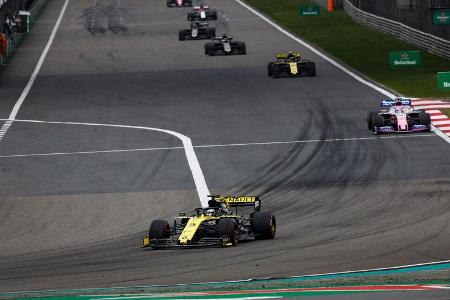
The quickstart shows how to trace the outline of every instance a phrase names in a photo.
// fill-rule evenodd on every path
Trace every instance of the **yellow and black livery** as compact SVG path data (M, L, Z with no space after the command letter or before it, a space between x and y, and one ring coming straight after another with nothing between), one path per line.
M315 63L309 60L302 59L300 52L287 52L285 53L278 53L276 56L276 61L268 63L268 76L275 78L282 77L301 77L316 76L316 72Z
M188 216L181 211L175 219L172 226L165 220L155 220L151 222L148 234L143 240L143 248L151 247L156 249L173 248L187 248L211 246L218 246L227 247L237 245L239 241L261 239L274 239L276 232L276 220L274 214L270 212L261 212L261 202L258 196L227 196L211 195L208 203L208 207L196 208L194 215ZM246 216L238 214L238 210L242 207L253 207L252 211Z

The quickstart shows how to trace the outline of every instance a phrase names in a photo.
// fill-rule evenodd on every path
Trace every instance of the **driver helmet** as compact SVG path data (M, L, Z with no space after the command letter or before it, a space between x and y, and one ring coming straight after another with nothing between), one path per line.
M213 216L215 212L215 210L211 208L210 208L206 210L205 213L206 216Z

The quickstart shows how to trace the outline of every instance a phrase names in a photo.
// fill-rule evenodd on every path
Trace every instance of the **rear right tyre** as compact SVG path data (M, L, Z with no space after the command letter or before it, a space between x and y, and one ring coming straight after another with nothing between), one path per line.
M251 220L252 228L255 238L262 239L274 239L276 232L276 219L274 215L270 212L255 212Z

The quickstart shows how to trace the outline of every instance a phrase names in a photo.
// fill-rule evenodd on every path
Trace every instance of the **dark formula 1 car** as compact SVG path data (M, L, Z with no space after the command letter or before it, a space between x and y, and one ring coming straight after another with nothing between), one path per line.
M212 10L207 6L205 6L201 5L203 6L198 6L194 7L193 11L188 13L187 16L188 21L201 20L217 20L217 11L213 10Z
M411 105L411 100L407 99L398 98L393 100L392 99L382 100L381 105L384 109L377 111L370 111L367 116L368 129L373 131L374 134L385 133L417 132L426 131L430 131L431 127L431 120L430 115L423 110L416 110Z
M190 23L190 29L184 29L179 31L179 40L189 40L210 39L214 37L215 37L215 28L209 28L208 22L204 21L195 21Z
M281 77L297 77L316 76L316 72L315 63L311 61L302 59L300 53L296 52L290 52L286 53L278 53L276 57L278 61L274 62L270 62L268 65L268 75L274 78Z
M208 201L208 207L195 209L195 214L189 217L182 213L176 218L172 226L165 220L156 220L152 221L149 229L149 235L143 239L143 248L188 248L210 246L221 246L226 247L235 245L240 241L262 239L274 239L276 232L276 220L274 215L270 212L260 212L261 202L258 197L254 196L229 197L223 196L209 196L212 198ZM247 216L238 215L238 207L249 206L253 207L252 212Z
M224 35L218 37L214 37L212 42L205 44L205 54L212 56L217 55L246 55L246 46L244 42L234 41L232 36L224 34Z
M167 7L191 7L192 5L192 0L167 0Z

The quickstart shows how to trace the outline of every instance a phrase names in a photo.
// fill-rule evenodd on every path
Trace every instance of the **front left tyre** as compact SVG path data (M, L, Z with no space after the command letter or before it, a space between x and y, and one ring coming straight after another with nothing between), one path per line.
M149 230L149 237L152 239L156 238L159 239L169 238L170 236L170 227L169 223L165 220L153 220L151 224Z
M378 113L374 111L369 111L371 112L368 112L367 116L367 120L368 128L369 130L373 130L373 122L374 116Z
M179 33L179 41L181 41L185 40L186 32L186 30L180 30Z
M238 225L234 218L223 218L219 220L218 227L218 232L219 236L225 239L229 238L228 239L229 241L233 246L237 245L238 241L238 234L239 236Z

